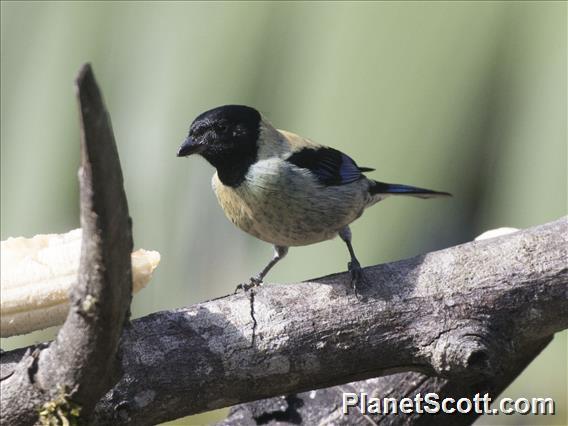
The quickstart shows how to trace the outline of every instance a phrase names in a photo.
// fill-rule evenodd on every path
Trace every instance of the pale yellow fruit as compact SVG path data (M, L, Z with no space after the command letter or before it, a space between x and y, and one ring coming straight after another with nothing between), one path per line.
M7 337L62 324L66 317L69 307L68 291L76 281L78 272L81 246L82 229L76 229L64 234L55 234L37 235L31 238L9 238L1 243L0 252L1 256L0 273L0 337ZM132 253L133 292L135 293L146 286L159 263L161 255L157 252L140 249Z

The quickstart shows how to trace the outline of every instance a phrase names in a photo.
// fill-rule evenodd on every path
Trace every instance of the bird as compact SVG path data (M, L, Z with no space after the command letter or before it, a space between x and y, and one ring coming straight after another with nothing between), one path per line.
M352 245L352 234L349 225L361 216L364 210L390 196L411 196L421 198L447 197L452 194L407 185L386 183L367 178L366 174L376 169L359 166L351 157L336 149L322 145L291 132L277 129L255 108L242 105L224 105L205 111L194 119L190 126L188 135L177 151L178 158L198 154L216 169L212 179L212 187L219 203L228 219L241 230L274 246L274 255L262 270L236 289L247 290L262 284L268 272L286 256L290 247L311 245L339 236L347 246L350 258L347 266L353 288L357 295L357 289L366 279Z

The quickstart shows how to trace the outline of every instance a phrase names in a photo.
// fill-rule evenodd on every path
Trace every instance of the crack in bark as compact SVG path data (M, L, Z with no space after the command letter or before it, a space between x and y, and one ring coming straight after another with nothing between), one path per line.
M255 297L254 288L250 288L249 301L250 299L250 315L253 322L252 329L251 347L252 349L255 345L256 337L256 331L258 324L255 315L254 303Z

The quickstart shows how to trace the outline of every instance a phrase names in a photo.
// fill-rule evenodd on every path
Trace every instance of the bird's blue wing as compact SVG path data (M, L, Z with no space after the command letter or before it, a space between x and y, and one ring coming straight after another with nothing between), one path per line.
M287 160L298 167L308 169L323 184L329 186L336 186L355 182L363 177L362 172L371 171L374 169L358 167L354 160L345 154L335 149L328 147L319 147L317 148L305 148L292 154Z

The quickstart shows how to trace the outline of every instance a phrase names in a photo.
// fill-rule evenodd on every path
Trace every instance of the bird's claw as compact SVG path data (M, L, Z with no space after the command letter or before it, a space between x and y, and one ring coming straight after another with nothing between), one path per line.
M367 282L364 272L357 260L353 260L348 263L348 269L350 273L351 280L351 284L357 299L361 298L358 290L368 283Z
M239 290L244 290L246 293L249 289L260 286L264 283L260 277L251 277L248 283L242 283L237 286L234 292L235 295Z

